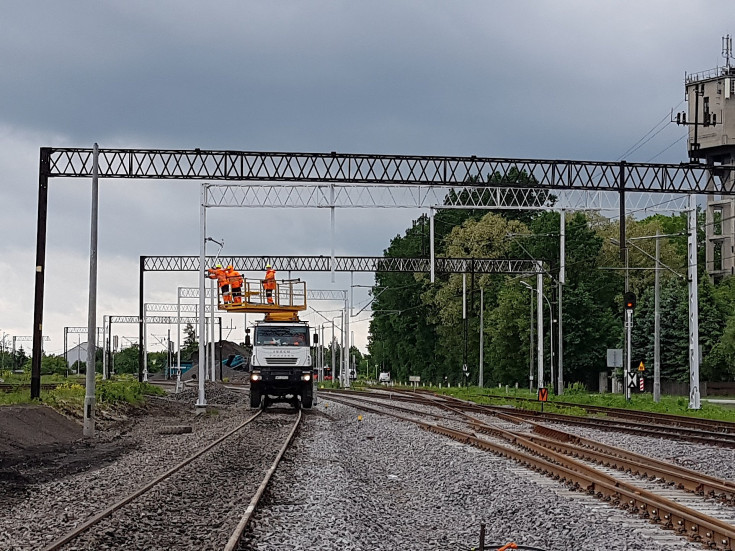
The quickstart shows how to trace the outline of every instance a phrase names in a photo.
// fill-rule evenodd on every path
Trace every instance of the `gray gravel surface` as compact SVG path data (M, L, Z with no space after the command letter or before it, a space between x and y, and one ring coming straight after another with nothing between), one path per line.
M269 412L261 415L224 442L183 468L174 475L102 521L92 530L82 535L61 549L68 551L79 550L138 549L184 549L213 551L223 549L260 484L267 469L274 460L297 419L293 410L281 413Z
M19 471L19 475L28 477L27 485L8 498L0 500L0 549L14 551L42 549L45 544L58 538L131 491L136 489L252 415L245 405L248 401L248 394L208 384L207 394L209 403L230 402L236 404L229 407L210 407L205 415L196 415L193 406L195 399L178 404L172 399L155 399L151 401L152 407L148 413L119 424L118 428L99 432L93 440L83 445L93 451L97 448L116 449L115 460L101 464L92 462L84 472L67 476L61 471L52 482L33 484L32 475ZM170 425L191 425L192 433L161 436L160 428Z
M566 425L554 423L548 426L603 443L625 449L642 455L646 455L671 462L690 469L728 480L735 481L735 449L729 448L721 448L707 445L685 442L676 442L668 438L662 439L604 431L571 425Z
M425 431L412 424L338 404L323 396L308 420L296 445L286 454L290 460L279 468L266 498L242 544L240 550L301 549L402 550L406 549L469 550L478 545L481 522L486 524L487 542L506 543L510 541L550 551L589 550L693 550L701 548L676 537L654 538L651 534L668 534L631 515L576 492L572 493L550 479L523 469L515 463Z

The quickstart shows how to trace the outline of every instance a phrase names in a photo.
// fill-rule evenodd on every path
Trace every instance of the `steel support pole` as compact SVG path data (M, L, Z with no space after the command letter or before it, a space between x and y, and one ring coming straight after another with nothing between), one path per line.
M631 390L629 387L629 376L631 369L631 351L632 349L631 340L632 325L633 313L632 309L626 309L626 355L624 384L625 396L626 400L631 400Z
M330 184L330 214L331 236L331 256L330 260L331 276L331 282L335 284L335 270L336 266L335 249L335 195L334 184Z
M480 324L480 328L479 365L478 385L481 389L484 385L484 379L483 381L484 373L484 319L483 315L484 311L484 288L480 286L480 314L479 318Z
M215 299L216 295L215 280L210 280L210 287L211 297L210 302L211 306L210 317L210 333L211 339L210 362L211 367L210 370L210 381L216 381L215 340Z
M463 353L463 363L462 367L463 375L468 372L467 360L468 354L467 355L468 337L467 319L466 296L466 273L463 272L462 277L462 311L464 344ZM464 379L468 379L466 375Z
M331 350L331 365L330 365L332 372L332 381L334 382L336 379L336 353L335 330L335 317L332 320L332 327Z
M50 171L50 162L51 148L41 148L39 164L39 184L36 251L34 306L33 333L31 368L31 399L40 399L41 377L42 341L43 333L43 310L44 290L47 220L48 186L48 175Z
M68 327L64 326L63 338L64 356L64 360L66 365L66 369L67 375L69 371L68 360ZM4 338L3 340L3 348L4 346Z
M434 219L435 213L435 209L430 208L430 282L433 283L435 282L435 223Z
M688 272L689 302L689 348L690 390L689 409L701 409L699 382L699 347L698 324L698 286L697 263L697 223L696 194L690 194L689 202L688 230L689 234L688 245Z
M205 283L206 233L206 188L207 184L202 183L200 191L200 233L199 237L200 255L199 280L198 282L199 290L199 313L198 324L199 328L198 373L198 399L196 405L198 407L206 407L205 393L206 361L204 344L203 342L206 334L205 319Z
M626 171L626 162L621 160L620 164L618 185L619 183L619 231L620 253L621 261L625 260L626 238L626 198L625 193Z
M654 369L653 398L654 402L659 402L661 390L660 375L661 366L660 359L660 279L659 275L660 271L660 242L659 233L657 230L655 256L656 256L655 275L654 298Z
M103 318L102 337L103 359L102 372L102 376L103 380L109 378L108 369L108 348L107 321L108 316L104 315Z
M180 373L181 365L180 349L181 347L181 324L180 320L181 316L181 287L178 287L177 290L177 369Z
M96 320L97 265L98 221L98 201L99 151L98 146L96 142L93 147L93 164L91 208L91 222L90 245L88 314L87 341L87 354L85 388L83 435L89 437L95 436L95 364L97 339Z
M148 371L147 348L147 331L146 314L144 308L143 324L142 322L143 330L143 339L141 344L143 351L143 381L146 382L148 381Z
M536 290L537 298L537 353L538 371L537 375L538 381L537 385L539 389L544 386L543 349L543 316L543 278L541 270L537 271L537 286Z
M563 287L565 283L565 263L565 213L563 209L560 212L560 265L558 287L558 355L557 395L563 395L564 391L563 360L563 324L562 311L563 313L562 303Z
M530 340L529 369L529 389L532 393L533 387L534 376L533 374L534 352L534 310L533 306L534 300L534 293L533 289L529 285L531 302L530 307Z
M349 320L352 307L352 303L350 299L349 307L345 313L345 321L343 327L344 338L346 342L346 351L344 351L343 355L345 370L345 388L349 388L351 386L350 377L350 322Z
M143 342L144 344L144 320L145 316L144 305L144 267L145 257L140 255L139 262L139 338L138 343L139 347L138 356L139 361L138 372L139 383L143 381L144 361Z

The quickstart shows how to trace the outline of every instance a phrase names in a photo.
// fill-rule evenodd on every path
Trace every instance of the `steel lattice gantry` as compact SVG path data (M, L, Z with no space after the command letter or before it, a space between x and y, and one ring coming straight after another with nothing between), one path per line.
M429 272L431 267L430 258L343 257L335 257L334 267L330 257L320 256L221 256L206 258L206 265L210 266L217 262L226 265L232 265L241 271L261 271L264 265L271 264L284 271L328 272L332 271L347 272ZM535 274L539 272L538 262L533 260L513 259L504 259L436 258L435 268L438 272L457 273L465 272L507 274ZM200 256L140 256L141 271L200 271Z
M483 181L472 186L471 180L478 175L497 175L499 179L495 186L512 187L514 183L538 189L562 189L688 193L735 194L733 187L718 187L711 178L712 172L725 169L697 164L672 164L523 159L505 159L471 156L368 155L364 154L263 152L203 150L99 149L99 177L103 178L298 182L407 184L482 187L486 185ZM41 148L41 177L91 177L93 168L93 148Z
M618 192L621 212L624 216L626 192L735 194L734 186L721 183L734 180L722 177L723 168L691 164L620 163L558 160L502 159L483 157L376 155L332 153L304 153L203 150L56 148L40 148L39 184L31 389L31 397L40 397L40 377L47 220L48 184L50 178L91 178L95 169L95 149L97 153L97 176L101 178L300 183L414 185L420 193L433 186L455 186L463 190L493 187L509 188L516 186L537 189ZM482 175L492 176L491 182L482 182Z
M333 266L331 257L317 256L226 256L213 257L207 256L204 264L210 266L218 262L224 265L233 265L240 271L261 271L264 265L270 263L285 271L322 272L338 271L343 272L376 272L380 271L401 272L431 272L431 260L427 258L342 257L335 257ZM505 259L436 258L435 263L435 270L441 272L464 272L506 274L523 274L536 275L544 269L538 261L528 260ZM200 256L140 256L139 287L139 318L142 319L144 307L144 272L200 271ZM139 324L140 342L143 342L143 325ZM143 367L143 356L144 352L141 347L139 365ZM199 297L198 288L195 297Z

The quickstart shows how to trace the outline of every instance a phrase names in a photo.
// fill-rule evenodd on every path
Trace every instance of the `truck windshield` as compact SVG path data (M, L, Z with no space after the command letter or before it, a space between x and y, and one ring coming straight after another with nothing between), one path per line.
M255 345L262 346L309 346L308 337L308 331L306 327L273 327L261 326L255 328Z

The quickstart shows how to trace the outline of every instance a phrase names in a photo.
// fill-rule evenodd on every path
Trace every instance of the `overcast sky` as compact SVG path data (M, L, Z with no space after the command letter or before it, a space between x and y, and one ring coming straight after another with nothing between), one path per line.
M733 0L556 1L287 1L45 1L4 1L0 18L0 203L0 332L12 335L32 335L39 147L112 147L446 155L582 160L679 162L687 159L683 128L662 123L671 109L684 110L683 74L722 66L721 37L735 30L726 26ZM199 182L103 180L100 185L99 277L99 324L103 315L137 315L139 255L198 254ZM53 179L50 183L44 333L52 337L46 351L62 353L63 327L87 325L90 181ZM331 254L329 212L304 210L272 211L238 209L236 213L219 210L210 213L211 235L226 242L224 253L235 255ZM410 211L338 211L337 216L337 255L377 255L421 213ZM147 275L146 302L176 302L176 286L197 284L194 274ZM292 274L308 280L311 288L346 288L350 276L341 275L335 285L322 275ZM357 345L364 347L368 322L355 323ZM659 133L632 153L625 153L653 128ZM354 283L368 286L373 278L361 274ZM137 327L129 326L119 334L137 336ZM357 290L355 302L366 301L365 291ZM242 339L241 324L233 338ZM165 335L167 326L152 332Z

